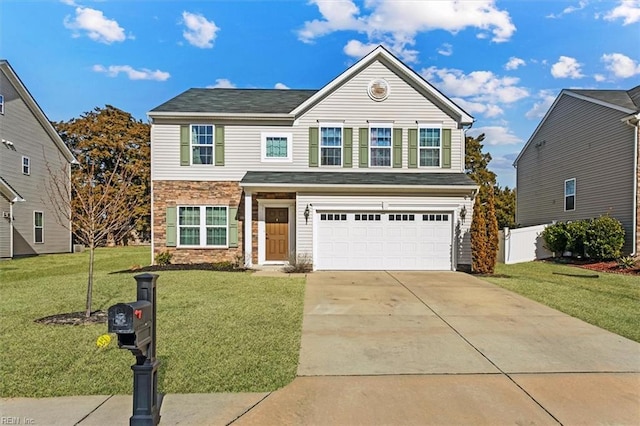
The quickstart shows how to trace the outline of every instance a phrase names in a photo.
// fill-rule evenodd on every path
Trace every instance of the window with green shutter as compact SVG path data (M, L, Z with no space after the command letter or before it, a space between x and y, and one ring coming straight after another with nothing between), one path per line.
M319 145L319 129L316 127L309 127L309 167L318 167Z
M182 125L180 129L180 166L199 165L210 165L223 166L225 163L225 141L224 126L216 126L208 124L193 124L189 125Z
M393 128L393 168L402 168L402 129L398 128Z

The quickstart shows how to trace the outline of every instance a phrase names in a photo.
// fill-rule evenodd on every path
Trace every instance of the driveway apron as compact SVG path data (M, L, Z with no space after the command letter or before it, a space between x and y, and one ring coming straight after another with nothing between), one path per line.
M466 274L451 272L316 272L307 277L303 327L298 376L291 385L273 393L238 420L238 424L640 424L640 344L601 329Z

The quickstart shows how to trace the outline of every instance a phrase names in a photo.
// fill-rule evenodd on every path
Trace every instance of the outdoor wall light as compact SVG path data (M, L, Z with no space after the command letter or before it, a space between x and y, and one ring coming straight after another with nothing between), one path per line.
M309 204L307 204L303 214L304 214L305 220L305 224L308 224L308 220L310 213Z
M467 211L466 208L467 207L463 205L461 210L460 211L460 216L463 223L464 223Z

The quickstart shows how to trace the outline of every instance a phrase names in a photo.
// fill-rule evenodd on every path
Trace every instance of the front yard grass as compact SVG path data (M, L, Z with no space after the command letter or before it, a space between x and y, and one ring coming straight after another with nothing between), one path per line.
M547 262L537 261L510 265L498 264L496 268L496 277L485 276L481 278L587 322L640 343L640 279L636 276L608 273L596 273L590 270ZM598 274L598 278L588 278L594 274ZM573 275L584 275L579 277Z
M164 393L259 392L276 390L295 378L300 343L304 290L304 277L257 277L248 272L160 271L157 284L158 304L158 357L161 362L159 374L159 391ZM36 324L35 319L54 314L84 310L88 257L86 253L51 255L0 262L0 397L38 397L101 394L130 394L132 389L132 365L135 359L129 351L118 349L115 334L108 348L97 348L96 339L107 332L107 324L71 326ZM113 303L134 301L136 297L135 273L116 273L137 265L147 265L150 258L149 247L105 248L96 252L93 310L107 310Z

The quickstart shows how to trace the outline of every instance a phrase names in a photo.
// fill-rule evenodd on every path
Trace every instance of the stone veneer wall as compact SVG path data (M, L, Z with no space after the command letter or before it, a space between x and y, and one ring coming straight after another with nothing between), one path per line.
M173 254L172 263L198 263L227 261L234 262L243 257L243 226L242 221L238 221L238 229L239 239L237 248L221 249L204 248L186 249L166 246L166 208L181 205L225 205L231 207L238 207L242 198L242 190L237 182L182 181L153 181L153 196L154 220L153 226L154 237L154 256L160 252L167 251Z

